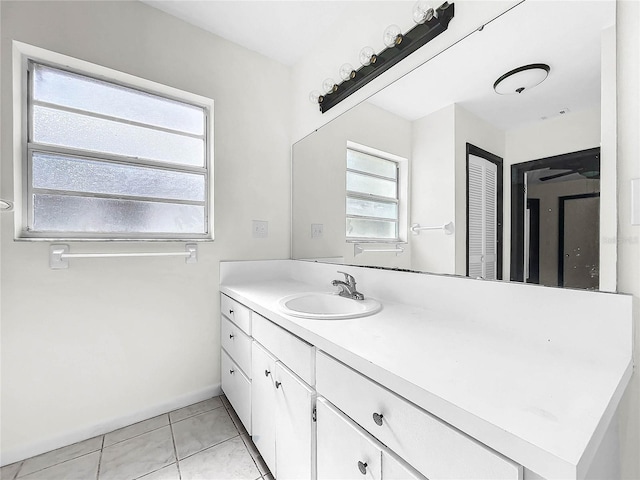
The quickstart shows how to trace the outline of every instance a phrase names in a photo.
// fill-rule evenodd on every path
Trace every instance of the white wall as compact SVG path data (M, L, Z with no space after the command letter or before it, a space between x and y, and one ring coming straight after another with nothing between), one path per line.
M293 195L292 258L317 258L340 257L348 264L363 264L391 267L410 268L411 252L408 245L404 253L398 256L385 253L362 253L354 258L353 243L345 242L345 194L346 150L348 141L407 159L411 158L411 123L374 105L364 102L294 145L293 182ZM323 238L311 238L311 223L324 225ZM401 206L407 207L406 199L401 201Z
M601 140L600 124L601 120L600 107L587 110L572 112L528 125L520 128L507 131L505 135L504 181L504 229L505 235L503 268L505 280L510 278L511 244L510 238L511 226L511 182L506 180L511 176L511 166L515 164L596 147L600 146ZM601 261L616 261L611 259Z
M631 209L631 179L640 178L640 99L640 2L623 0L618 0L616 42L617 40L617 147L618 227L617 236L618 258L618 291L634 295L634 358L635 370L619 413L622 474L622 478L631 480L640 478L640 388L640 347L640 226L632 226L630 221Z
M504 156L505 143L504 132L492 126L456 103L413 122L412 185L411 222L423 225L443 225L453 220L455 235L445 235L441 232L423 232L418 236L412 238L412 269L429 272L466 275L466 144L470 143L500 157Z
M411 204L411 223L418 223L422 226L443 225L455 220L455 105L451 105L413 122L411 181L412 185ZM451 274L455 273L455 237L450 235L445 235L443 231L422 231L418 236L412 236L412 269L422 271Z
M466 275L466 252L467 208L466 204L467 186L466 155L466 145L469 143L499 157L504 159L505 153L505 133L470 112L459 105L456 105L455 116L455 195L456 201L455 220L456 230L455 237L456 243L455 274ZM503 184L509 181L509 175L503 175ZM509 234L503 229L503 237ZM503 201L505 204L507 198L503 197Z
M215 100L215 242L199 244L199 263L187 266L181 259L104 259L71 261L71 269L53 271L48 268L48 242L13 242L12 214L2 214L1 265L2 410L1 447L3 464L63 445L208 397L220 389L218 272L220 259L252 259L289 258L289 235L290 69L171 17L140 2L1 2L2 28L2 128L1 165L3 197L12 198L11 39L21 41L204 96ZM75 243L70 244L72 251L167 251L184 248L182 243ZM269 239L251 239L251 219L269 220Z
M582 179L560 182L538 183L527 186L527 198L535 198L539 200L540 214L539 219L540 231L545 233L540 235L539 252L539 284L547 286L558 286L558 275L559 271L558 260L559 216L559 198L570 195L599 193L600 181L595 179L582 178ZM596 223L589 224L595 231L600 220L596 218L585 218L583 225L588 221Z

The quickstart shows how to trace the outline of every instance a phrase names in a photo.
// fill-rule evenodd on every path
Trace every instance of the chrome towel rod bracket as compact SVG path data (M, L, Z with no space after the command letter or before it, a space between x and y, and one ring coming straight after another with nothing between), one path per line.
M362 253L367 252L394 253L398 256L404 252L404 248L400 245L396 245L395 248L386 248L368 247L364 247L361 245L356 243L354 246L354 256L358 256Z
M437 226L421 226L417 223L412 224L410 228L411 232L415 235L419 235L420 231L427 230L444 230L445 235L452 235L454 232L454 226L453 222L446 223L448 224Z
M7 200L1 199L0 200L0 211L9 212L13 210L13 203Z
M69 253L69 245L59 244L54 244L50 245L49 253L49 265L51 269L67 269L69 266L69 259L74 258L105 258L128 257L185 257L185 263L197 263L197 244L193 243L189 243L185 245L185 252L145 252L123 253Z

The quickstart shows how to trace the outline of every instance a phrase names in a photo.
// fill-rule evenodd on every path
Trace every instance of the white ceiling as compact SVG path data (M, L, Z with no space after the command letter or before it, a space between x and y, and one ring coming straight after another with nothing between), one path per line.
M575 112L598 105L600 100L601 31L615 22L615 3L610 1L560 1L554 2L529 0L514 8L478 31L383 90L370 99L372 103L410 120L415 120L454 103L458 104L501 129L508 130L535 121L560 115L561 111ZM534 63L545 63L551 67L549 75L543 83L520 94L498 96L493 89L493 84L501 75L517 67Z
M147 4L240 45L287 65L292 66L306 53L310 51L326 34L346 20L359 18L357 14L377 0L140 0Z

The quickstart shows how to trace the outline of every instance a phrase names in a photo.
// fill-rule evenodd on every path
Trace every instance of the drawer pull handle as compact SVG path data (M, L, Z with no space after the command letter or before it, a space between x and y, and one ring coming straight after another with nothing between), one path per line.
M230 315L234 313L234 310L232 309L230 309L229 312Z
M272 373L268 370L265 370L265 376L269 376L269 374Z
M232 369L230 369L229 372L230 374L234 374L235 371Z
M282 382L276 381L275 383L275 387L278 389L280 387L281 383Z
M368 465L367 463L364 463L360 461L358 461L358 468L361 474L366 475L366 469Z
M382 426L383 422L383 414L373 413L373 419L377 426Z
M229 336L230 339L233 339L234 337L233 333L232 335L231 333Z

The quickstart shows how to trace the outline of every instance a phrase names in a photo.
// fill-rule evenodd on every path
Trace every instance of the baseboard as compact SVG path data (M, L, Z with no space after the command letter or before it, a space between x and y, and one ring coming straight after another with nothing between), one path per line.
M0 451L0 466L11 464L21 460L82 441L163 414L222 394L221 384L215 384L203 389L173 398L173 399L149 406L137 411L90 425L64 432L45 439L39 439L30 444L7 450Z

